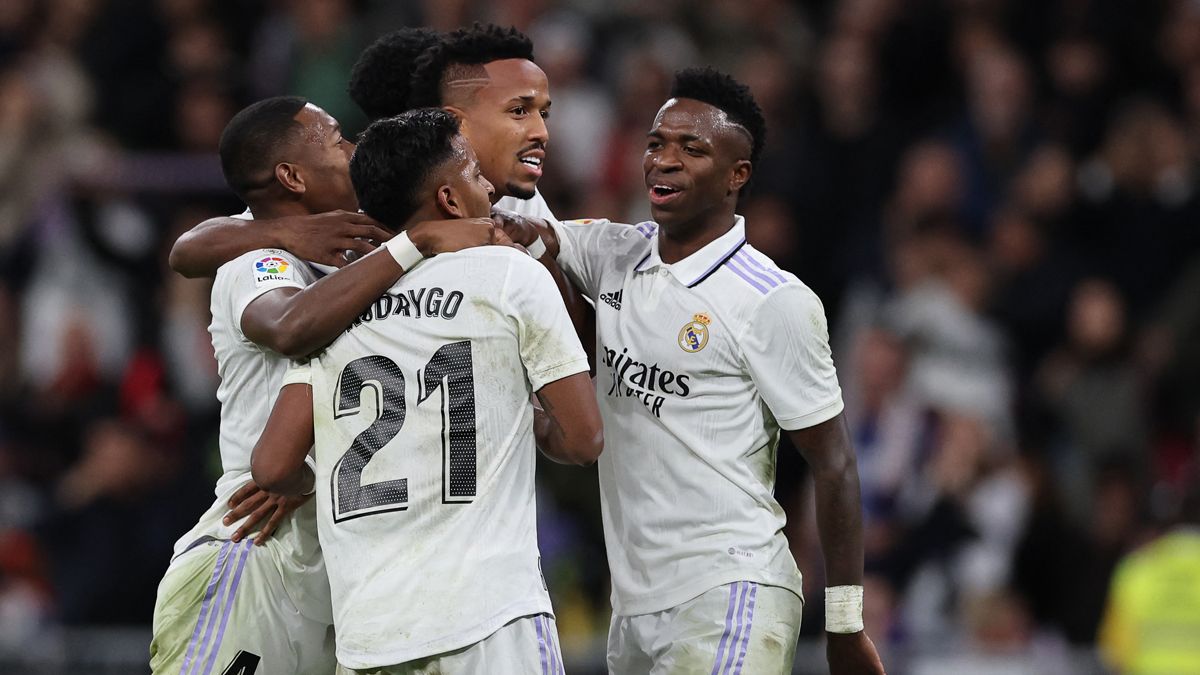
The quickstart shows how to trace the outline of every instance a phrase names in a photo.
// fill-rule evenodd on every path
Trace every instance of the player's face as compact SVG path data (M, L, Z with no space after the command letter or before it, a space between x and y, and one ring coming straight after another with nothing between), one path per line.
M309 103L294 118L302 125L299 162L305 181L305 202L314 214L341 209L352 211L358 210L357 200L349 175L349 160L356 146L342 136L339 123L323 109Z
M452 161L453 170L447 181L459 207L459 217L474 218L488 217L491 210L492 196L495 190L492 184L485 178L479 161L469 142L460 134L453 139L452 143L455 149L455 155Z
M549 135L545 122L551 104L546 75L537 65L525 59L504 59L484 65L491 82L476 92L469 102L462 106L463 130L482 163L484 175L497 187L496 198L511 196L526 199L533 197L536 185L541 176Z
M691 99L676 99L672 98L661 108L648 135L643 167L646 187L654 220L666 228L696 221L707 213L726 208L727 199L737 199L735 194L749 178L749 140L742 129L729 121L725 113L716 107Z

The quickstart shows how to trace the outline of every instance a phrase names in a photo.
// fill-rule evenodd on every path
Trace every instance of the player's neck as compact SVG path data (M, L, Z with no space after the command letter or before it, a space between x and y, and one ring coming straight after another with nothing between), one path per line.
M704 214L690 221L669 226L660 223L658 242L658 251L660 259L667 264L672 264L684 259L695 253L730 230L736 221L736 216L732 210L722 212Z
M313 211L306 207L303 203L298 201L266 200L248 205L251 212L256 220L266 220L286 217L316 215Z
M396 233L402 232L417 224L422 222L442 220L452 218L441 211L436 204L427 204L422 206L404 223L399 226Z

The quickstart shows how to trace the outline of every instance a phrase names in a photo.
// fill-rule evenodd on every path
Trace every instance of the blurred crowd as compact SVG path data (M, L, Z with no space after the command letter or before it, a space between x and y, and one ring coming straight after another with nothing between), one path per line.
M216 368L208 335L208 284L171 274L165 254L179 233L207 217L243 210L224 186L214 152L225 121L253 99L284 93L308 96L353 131L366 123L344 92L353 60L378 34L406 24L451 29L476 18L519 27L531 36L554 99L544 196L560 218L606 216L637 223L648 216L639 167L645 132L678 67L708 62L749 83L767 117L769 139L742 210L751 242L812 287L826 304L862 481L867 553L867 625L889 664L912 664L915 673L991 658L1023 672L1071 672L1062 660L1095 644L1113 572L1123 557L1173 524L1200 457L1200 5L1190 0L811 0L507 0L2 0L0 21L0 658L52 648L61 626L147 624L172 543L208 505L217 468ZM540 537L566 652L587 650L607 628L607 583L594 472L545 465L539 477ZM805 634L821 632L821 564L804 464L795 451L781 447L778 493L789 515L789 536L809 590Z

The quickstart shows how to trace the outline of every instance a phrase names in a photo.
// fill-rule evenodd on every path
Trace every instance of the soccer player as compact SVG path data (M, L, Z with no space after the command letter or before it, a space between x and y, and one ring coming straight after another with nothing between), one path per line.
M463 131L479 156L487 179L497 188L492 198L499 209L539 218L554 217L536 189L549 137L545 123L551 104L546 74L533 62L532 42L517 30L478 24L445 35L423 28L406 28L384 35L364 51L353 69L348 93L371 119L393 116L419 106L443 106L463 119ZM342 249L363 253L371 251L369 240L378 241L387 237L367 215L340 210L327 213L273 218L252 229L238 218L223 217L206 220L176 240L170 255L171 268L187 277L211 277L219 266L245 252L261 248L283 248L299 255L302 251L289 247L302 246L310 261L343 266Z
M559 673L562 669L551 605L540 572L536 537L534 489L535 433L544 452L563 463L594 463L603 445L600 417L583 352L561 302L546 300L556 289L546 270L527 255L509 247L481 247L434 258L404 276L344 334L307 365L291 370L253 457L253 478L267 488L296 495L316 485L319 531L333 593L339 673ZM422 219L488 215L491 188L454 115L438 109L421 109L373 123L363 135L350 167L361 207L387 227L403 229ZM303 460L315 436L315 478ZM530 393L535 392L544 409L535 425Z
M847 435L822 305L812 291L746 242L744 220L734 211L762 148L766 124L747 88L709 68L678 72L671 97L661 108L648 135L643 167L653 220L633 227L603 221L549 222L549 229L522 220L508 223L513 240L530 246L540 234L550 253L597 308L597 391L608 437L599 465L605 538L612 578L613 617L609 635L608 664L611 673L791 673L803 605L800 575L783 534L784 512L773 496L778 435L784 429L814 470L817 516L830 588L826 589L827 656L833 674L883 672L861 620L863 559L858 480L854 453Z
M317 281L317 273L302 260L283 250L266 249L247 252L219 269L212 292L212 335L221 381L217 396L221 403L220 446L223 474L216 486L216 500L193 529L178 540L173 558L159 588L154 617L151 665L155 673L229 672L267 674L328 673L334 668L329 591L317 542L314 508L303 499L272 498L263 506L272 517L259 531L256 514L242 521L223 519L230 497L250 480L250 452L264 425L288 362L285 354L304 355L330 341L405 272L394 254L399 250L415 261L421 249L431 252L490 242L494 232L490 218L450 223L422 223L357 263ZM298 97L280 97L259 102L237 114L224 131L220 146L222 168L231 187L258 218L358 208L347 168L353 147L341 137L336 121L321 109ZM265 536L278 526L273 537L262 546Z

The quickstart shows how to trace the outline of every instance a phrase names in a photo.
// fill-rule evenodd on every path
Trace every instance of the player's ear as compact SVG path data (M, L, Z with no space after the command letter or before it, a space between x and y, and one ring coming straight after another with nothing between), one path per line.
M740 191L746 184L749 180L752 174L752 163L748 160L738 160L734 165L730 175L728 194Z
M275 166L275 178L285 190L297 194L303 194L306 190L306 186L298 165L285 162L281 162Z
M447 219L464 217L463 205L456 191L449 184L443 184L438 188L437 195L438 208Z

